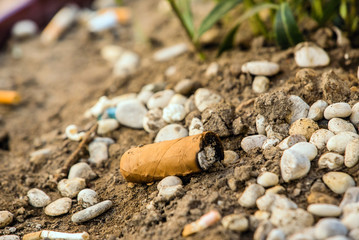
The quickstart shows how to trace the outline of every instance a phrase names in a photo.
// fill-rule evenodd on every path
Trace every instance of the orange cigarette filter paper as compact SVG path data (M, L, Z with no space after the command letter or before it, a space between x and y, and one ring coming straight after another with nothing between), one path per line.
M184 176L193 173L200 172L209 168L215 162L223 159L224 155L223 150L223 146L217 134L210 132L204 132L204 133L168 141L165 141L133 148L124 153L121 159L120 166L120 170L125 179L130 182L145 183L156 181L168 176Z
M15 104L19 103L21 99L19 93L15 91L7 90L0 90L0 104Z

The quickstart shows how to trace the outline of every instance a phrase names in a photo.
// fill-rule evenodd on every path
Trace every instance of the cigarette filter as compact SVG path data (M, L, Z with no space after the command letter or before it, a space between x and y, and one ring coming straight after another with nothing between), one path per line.
M121 24L125 24L129 23L130 19L131 19L132 13L130 9L131 8L123 7L111 7L109 8L104 8L99 10L100 15L101 14L104 14L109 12L113 12L116 16L117 21Z
M5 90L0 90L0 103L7 104L15 104L19 103L21 99L19 93L15 91Z
M217 134L210 132L204 132L204 133L168 141L145 145L131 149L124 153L121 159L120 166L120 170L125 179L130 182L144 183L156 181L168 176L182 176L206 170L217 161L223 159L224 155L223 150L223 146Z

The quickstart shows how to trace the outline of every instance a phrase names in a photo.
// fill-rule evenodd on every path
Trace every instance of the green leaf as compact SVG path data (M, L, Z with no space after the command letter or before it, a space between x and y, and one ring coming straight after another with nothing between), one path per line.
M281 48L288 48L288 47L296 45L298 43L303 41L303 37L297 25L291 10L289 7L288 3L285 2L281 4L279 9L276 14L274 25L276 40L278 44Z
M193 38L195 30L194 28L192 11L191 8L191 1L189 0L177 0L177 5L181 13L181 15L180 16L183 23L192 37Z
M321 25L323 25L328 21L335 17L337 14L338 9L340 5L340 0L330 0L330 1L326 3L323 9L323 15L321 19L318 19L318 23Z
M270 9L278 9L278 5L269 3L264 3L266 4L261 4L253 7L245 12L244 14L240 16L236 22L235 26L231 28L231 29L226 35L224 39L221 43L219 49L217 53L217 57L219 57L223 52L232 48L233 48L233 44L236 33L241 23L263 10Z
M223 1L220 1L212 10L206 17L202 22L195 37L196 42L207 30L208 30L218 21L229 11L242 2L244 0L227 0Z

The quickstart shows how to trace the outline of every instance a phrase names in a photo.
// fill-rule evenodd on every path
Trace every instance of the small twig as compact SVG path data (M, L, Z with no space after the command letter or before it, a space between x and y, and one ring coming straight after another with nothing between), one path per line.
M78 156L80 152L88 141L90 140L91 136L91 134L95 132L97 128L98 124L97 123L94 125L88 130L83 138L75 150L66 160L64 165L60 170L59 168L58 173L55 174L55 181L57 181L61 179L65 174L66 176L68 172L72 165L74 165L78 160Z

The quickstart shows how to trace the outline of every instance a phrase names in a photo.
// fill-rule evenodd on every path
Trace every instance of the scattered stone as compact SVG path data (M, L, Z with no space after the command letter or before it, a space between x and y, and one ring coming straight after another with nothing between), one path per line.
M242 232L246 231L248 229L249 225L248 219L242 214L233 214L223 217L223 218L221 222L225 229L228 229L233 231Z
M272 147L275 147L280 141L279 139L274 137L269 137L271 138L267 138L264 142L262 146L262 148L263 150L268 149Z
M341 132L351 132L356 133L356 131L353 125L349 122L340 118L333 118L329 120L328 125L328 129L334 133L337 134Z
M159 142L176 139L179 138L188 136L188 131L182 125L178 124L171 124L162 128L158 133L155 138L154 142Z
M257 133L261 135L265 135L266 133L265 129L266 129L267 122L264 116L259 114L258 114L256 118L256 123Z
M330 172L323 175L323 182L334 192L338 194L343 194L348 188L353 187L355 186L355 182L351 176L345 173L341 172Z
M286 149L283 153L280 164L281 172L282 177L285 182L287 182L303 177L307 175L310 169L310 160L304 155L298 152L290 149Z
M278 184L279 180L278 175L275 174L270 172L264 172L264 173L260 175L257 179L257 183L264 187L270 187Z
M205 75L208 77L216 76L218 74L219 68L219 64L215 62L212 62L208 67L206 70Z
M282 124L268 125L266 128L267 137L270 138L276 138L280 140L282 140L289 135L289 124L285 123L280 123ZM303 135L304 140L305 142L305 138Z
M180 81L179 81L174 88L175 92L180 93L178 94L188 95L197 88L199 84L196 82L190 79L184 79Z
M355 133L351 132L341 132L336 135L332 137L328 140L327 145L326 145L328 150L331 151L337 152L341 154L344 154L346 147L348 144L350 142L355 139L359 139L359 135Z
M74 178L72 179L63 179L59 182L57 187L60 192L62 196L71 198L76 197L79 192L86 187L86 184L85 179L81 178Z
M309 42L305 42L303 43L299 43L295 48L295 60L296 64L300 67L318 67L325 66L329 65L330 61L330 59L328 55L324 50L313 43Z
M188 51L188 47L186 43L179 43L181 44L177 44L170 47L164 48L156 52L153 57L155 61L161 62L170 60L171 59L183 54L184 53Z
M280 229L274 229L270 231L266 239L267 240L285 240L286 238L284 232Z
M137 95L137 99L143 103L145 105L147 105L148 100L152 97L154 93L151 91L145 90L141 90L139 94Z
M256 93L262 93L266 92L269 88L269 84L270 82L268 78L264 76L256 76L253 81L252 86L252 90Z
M358 126L359 122L359 102L355 104L354 105L352 108L352 113L350 117L350 121L355 125Z
M119 127L119 124L117 120L115 119L102 119L97 122L98 123L97 134L102 135L113 131Z
M352 203L356 203L359 202L359 187L351 187L347 189L341 202L339 207L342 209L347 205Z
M291 124L298 120L302 118L306 118L308 114L309 108L310 108L308 104L301 98L298 96L292 95L289 97L289 101L292 103L290 107L290 114L287 116L286 117L287 122L290 124Z
M125 51L122 47L115 45L107 45L103 47L102 46L100 53L102 58L109 62L111 64L115 64L116 62L121 56L124 52Z
M348 236L353 240L359 240L359 228L355 229L354 229L350 231Z
M277 74L280 70L280 66L276 63L267 61L250 61L252 62L248 62L242 65L242 69L241 67L242 72L249 73L253 75L273 76L273 75Z
M260 185L256 184L251 184L246 188L239 199L239 204L244 207L250 208L255 206L256 204L256 200L265 193L265 189Z
M105 200L105 201L98 203L97 204L87 208L72 215L71 220L75 223L80 223L88 221L100 215L108 210L112 207L112 202L109 200Z
M16 235L2 235L4 236L0 236L0 240L21 240L19 239L21 238Z
M182 181L179 177L175 176L170 176L166 177L159 182L157 186L157 189L160 190L163 188L175 186L182 185Z
M235 152L230 150L226 150L225 152L224 150L224 156L223 163L224 165L228 166L234 163L239 159L239 155Z
M345 149L345 153L344 162L345 166L350 168L354 166L358 163L359 159L359 139L354 139L348 143Z
M180 94L176 93L176 95L175 93L169 102L169 104L167 105L174 104L179 104L184 106L186 103L188 99L188 98Z
M314 132L319 129L319 128L318 124L314 121L308 118L297 119L294 123L292 123L289 130L289 134L292 135L302 135L307 139L305 140L309 140Z
M255 231L253 236L253 240L259 240L266 239L266 238L269 233L273 228L273 225L268 221L263 221L261 222L256 224L251 222L250 224L251 230ZM251 226L254 225L253 227Z
M329 204L336 205L338 204L338 200L337 199L330 196L326 194L319 192L312 191L307 198L308 205L309 204Z
M327 168L332 170L340 167L343 166L344 162L344 158L342 155L335 153L329 152L322 154L318 161L318 167L321 168Z
M186 114L186 112L184 106L179 104L169 104L163 109L163 113L162 117L167 123L171 123L181 121L185 118Z
M291 147L289 149L297 152L305 156L310 160L312 160L316 157L318 153L317 149L314 144L313 144L306 142L300 142L295 144Z
M165 74L166 77L170 77L174 75L177 71L177 70L176 66L171 66L167 68L164 74Z
M121 124L128 127L138 129L142 129L143 127L143 120L147 112L147 110L143 104L139 100L135 99L129 99L127 100L122 101L117 105L116 112L116 118L119 122Z
M136 53L129 51L125 50L121 55L114 64L113 71L114 76L124 78L130 75L135 73L140 63L140 57Z
M325 109L324 113L324 117L328 120L332 119L333 118L345 118L350 116L352 112L351 108L349 104L344 102L338 102L340 103L335 103L330 105Z
M82 189L78 194L77 199L78 203L84 207L85 208L87 208L94 205L98 203L98 195L94 190L90 189Z
M0 211L0 228L3 228L8 225L13 221L13 214L8 211Z
M230 127L232 123L234 116L234 110L231 104L222 104L218 103L210 106L203 111L201 115L201 120L203 123L204 131L212 131L219 135L221 137L227 137L231 135L231 129Z
M91 168L87 163L81 162L76 164L75 164L71 167L68 175L68 179L81 178L85 179L86 180L90 180L94 179L97 175L93 172Z
M50 197L44 192L41 190L36 188L32 188L34 189L30 189L27 193L27 197L28 195L30 205L31 205L34 207L44 207L48 205L51 201Z
M256 203L259 210L271 212L275 209L277 208L286 209L296 209L297 205L292 201L283 195L276 194L270 193L266 193L265 195L257 199Z
M95 139L91 142L100 142L104 143L108 146L115 143L115 142L112 138L106 137L95 137Z
M326 218L322 219L316 224L315 229L315 237L318 239L326 239L333 236L342 235L346 235L348 231L344 225L338 219L334 218Z
M241 144L242 149L246 152L248 152L253 149L256 148L261 148L264 142L267 138L266 136L262 135L251 135L253 136L248 136L242 139Z
M44 210L46 215L51 216L57 216L65 214L70 210L72 204L72 200L70 198L66 197L64 197L56 200L48 205L46 207Z
M307 118L311 119L315 121L319 121L319 120L323 119L324 115L324 111L328 105L329 104L325 101L323 100L319 100L312 104L312 105L309 110Z
M355 204L349 204L345 206L343 210L344 212L343 216L341 220L341 221L347 229L351 230L359 228L359 218L358 203L353 203Z
M67 126L65 130L65 134L68 139L72 141L80 141L83 137L85 134L84 132L80 132L79 134L77 126L72 124L72 125Z
M194 117L191 122L190 126L189 127L189 136L195 135L203 133L204 129L204 128L203 124L199 118L195 117Z
M44 148L46 149L41 149L31 153L30 156L30 163L36 165L43 165L51 155L53 151L49 148Z
M269 220L271 213L267 211L265 211L257 210L254 214L253 216L260 222L262 221L266 221Z
M143 129L149 133L154 133L158 131L165 126L166 126L166 123L162 117L163 113L161 109L159 108L153 108L155 109L150 109L146 114L143 119Z
M197 89L194 95L194 101L196 106L200 112L202 112L207 108L212 105L218 103L222 100L222 97L216 93L208 89L204 88L200 88L198 89Z
M163 198L168 201L169 200L176 196L183 188L182 185L176 185L174 186L162 187L159 191L158 196L162 198Z
M310 143L314 144L319 150L320 150L326 147L328 140L335 135L335 134L330 131L326 129L320 129L316 131L315 131L312 135L310 139Z
M94 141L90 143L89 146L88 151L89 149L90 158L88 159L89 163L93 164L97 166L101 166L105 162L108 160L108 145L104 142L98 141Z
M288 239L289 240L315 240L314 233L315 232L315 228L313 227L308 227L310 228L306 228L301 231L298 232L294 234L289 236Z
M338 207L338 206L330 204L312 204L308 206L307 211L314 215L321 217L336 217L341 215L341 208Z
M306 142L306 138L302 135L292 135L287 137L278 144L278 146L281 150L285 150L300 142Z
M38 30L38 26L37 25L34 21L30 20L23 20L16 22L16 23L12 28L12 35L16 38L21 39L29 37L34 36Z
M266 195L267 193L270 194L278 194L285 193L285 191L286 191L284 187L280 185L276 185L278 186L275 186L266 190Z

